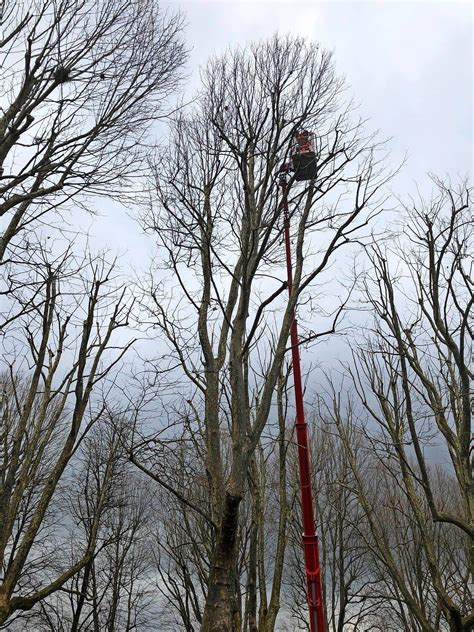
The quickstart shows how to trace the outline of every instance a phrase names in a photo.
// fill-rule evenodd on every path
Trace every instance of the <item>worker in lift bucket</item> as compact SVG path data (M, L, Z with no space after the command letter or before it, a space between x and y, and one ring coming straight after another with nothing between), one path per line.
M310 135L308 131L300 131L295 136L297 146L296 148L298 153L301 154L308 153L312 151L310 139Z

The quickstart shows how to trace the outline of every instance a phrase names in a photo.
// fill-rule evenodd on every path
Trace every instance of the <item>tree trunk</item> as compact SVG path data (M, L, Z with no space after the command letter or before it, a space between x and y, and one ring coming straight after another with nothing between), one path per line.
M248 632L258 632L257 615L257 586L258 544L258 534L259 512L260 507L258 499L258 493L259 478L254 456L251 460L250 470L251 474L249 478L250 486L252 514L251 520L247 574L246 599L245 620L244 629Z
M92 568L94 562L92 558L86 565L84 568L84 573L80 593L78 597L77 604L73 617L71 624L71 632L77 632L79 628L80 621L83 608L87 596L87 592L91 576L91 572Z
M209 588L205 605L201 632L240 632L240 622L239 609L235 592L235 586L237 559L237 543L240 497L226 493L224 509L221 522L217 531L217 538L211 561L211 567L209 579Z

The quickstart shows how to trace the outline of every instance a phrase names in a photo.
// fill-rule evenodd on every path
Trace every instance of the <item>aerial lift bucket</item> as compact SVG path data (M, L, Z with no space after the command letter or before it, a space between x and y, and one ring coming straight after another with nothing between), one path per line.
M314 134L306 130L296 132L292 149L292 163L296 181L300 181L311 180L315 178L317 173L316 156L314 149Z

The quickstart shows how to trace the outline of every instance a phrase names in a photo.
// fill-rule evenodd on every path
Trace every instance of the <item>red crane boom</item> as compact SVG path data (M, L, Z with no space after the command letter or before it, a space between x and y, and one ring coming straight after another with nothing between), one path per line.
M305 563L310 628L310 632L326 632L319 555L318 537L316 533L313 503L310 463L310 453L307 426L305 419L297 322L294 309L290 333L296 410L296 420L295 424L298 452L303 529L302 535ZM282 192L282 205L284 216L284 235L286 256L288 291L291 298L293 286L293 280L288 203L288 192L287 175L289 168L285 163L280 170L280 184Z

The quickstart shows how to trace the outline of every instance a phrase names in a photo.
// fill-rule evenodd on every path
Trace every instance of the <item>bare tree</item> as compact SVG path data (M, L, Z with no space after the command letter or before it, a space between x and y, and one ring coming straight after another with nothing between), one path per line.
M321 564L323 573L327 628L333 632L348 630L370 629L383 602L373 591L375 582L370 549L365 538L366 524L364 513L354 493L354 480L351 465L332 414L326 410L326 398L322 398L313 413L308 407L309 416L312 421L311 445L314 456L312 474L316 491L316 509L321 549ZM306 610L306 579L301 563L301 520L296 512L291 523L289 536L286 602L295 625L302 630L308 630ZM361 472L366 472L364 436L354 430L349 436L353 455ZM291 453L291 474L290 483L294 490L298 488L296 455L294 449Z
M453 632L467 632L474 625L474 616L468 588L472 572L473 498L470 444L472 382L473 226L469 187L464 182L458 187L434 178L435 192L428 202L421 200L406 210L405 227L396 249L375 245L369 251L371 270L364 280L365 295L375 315L374 333L367 344L355 352L350 377L364 411L372 451L377 457L377 490L360 476L346 432L341 435L350 454L358 495L370 526L373 547L393 581L394 590L408 612L407 628L428 631L447 629ZM387 532L387 520L413 539ZM442 472L430 462L430 458L449 463L447 471ZM388 486L389 499L382 491L385 477L391 482ZM374 423L379 430L378 434L370 430Z
M209 560L211 535L209 527L201 517L193 514L187 505L172 497L167 497L160 506L161 510L155 531L154 548L155 552L154 559L157 571L156 590L162 597L163 606L160 621L161 628L173 630L178 626L188 632L199 630L202 619L202 613L207 587L207 579ZM189 497L195 497L195 488Z
M0 550L1 570L0 593L0 624L19 611L26 611L61 587L89 561L94 550L99 525L101 497L92 524L88 543L73 562L59 568L55 560L55 540L43 530L48 525L58 486L70 461L86 433L101 416L104 408L103 397L94 396L100 384L105 384L132 341L128 337L121 343L117 332L128 325L130 305L113 276L113 268L102 259L76 261L69 253L54 260L39 260L37 267L32 264L24 284L15 283L16 291L11 301L27 307L3 337L5 369L2 380L2 407L0 481Z
M351 122L350 109L342 103L342 83L334 74L331 55L301 40L276 37L269 41L231 52L211 62L203 73L203 88L197 107L177 119L171 130L171 141L156 164L156 195L149 213L144 218L144 225L155 232L166 254L163 267L172 273L151 286L150 321L163 332L169 346L170 365L175 368L169 379L187 382L189 414L195 413L204 438L204 460L210 493L210 520L216 529L208 581L208 589L202 624L202 632L239 630L241 625L237 586L239 508L245 493L252 458L268 419L287 346L288 334L296 301L309 291L316 278L322 281L336 252L354 240L381 202L378 192L386 177L378 165L378 146L373 137L364 136L362 122ZM291 206L297 219L294 288L289 303L281 296L287 286L282 279L280 202L275 170L284 159L295 128L310 127L316 132L317 177L308 186L292 195ZM325 331L334 330L334 313ZM307 338L315 339L321 332L311 332ZM166 368L164 357L160 363L161 372Z
M207 582L212 544L215 535L214 526L208 517L209 492L199 444L202 440L196 427L193 441L169 437L167 457L148 459L146 471L163 486L155 496L155 527L153 531L153 554L157 577L156 582L157 593L161 595L163 605L160 626L164 629L174 630L177 626L189 632L200 629L204 603L207 592ZM141 469L147 452L138 451L134 461L139 458ZM159 477L156 473L165 467L165 471Z
M245 618L243 628L244 632L274 632L281 605L285 556L287 546L291 509L295 503L298 491L289 488L287 470L288 452L293 430L287 428L288 418L288 380L291 367L283 366L278 380L276 390L276 409L278 432L274 438L270 433L270 438L265 440L265 444L260 440L257 450L251 461L249 473L249 494L251 498L252 518L248 558Z
M150 576L152 559L149 548L151 542L150 531L153 506L149 482L133 468L121 446L126 427L120 420L120 416L106 412L83 440L70 465L69 472L57 493L53 514L61 513L67 517L60 526L56 520L56 531L61 531L61 537L56 536L55 560L74 562L85 547L93 546L93 554L81 570L57 591L40 602L32 611L18 616L12 626L7 625L7 629L23 629L27 626L39 631L84 631L145 629L156 614L155 600L152 596ZM53 537L50 527L48 537Z
M191 424L181 436L170 436L170 426L163 435L144 439L142 445L135 439L132 460L163 487L155 498L156 525L154 550L158 577L156 587L165 605L159 618L160 628L174 630L178 625L191 632L200 628L208 587L209 569L215 535L215 526L209 519L210 492L204 465L204 439L197 424ZM286 391L288 372L278 380L277 399L278 433L274 437L272 428L264 446L260 443L252 460L247 481L248 491L242 500L239 527L239 546L236 593L240 594L242 629L248 632L259 630L273 631L280 608L280 597L283 578L290 502L294 502L295 491L291 492L292 500L287 498L286 461L288 445L288 433L286 427Z
M176 87L186 54L180 37L182 17L161 12L155 0L5 0L1 5L0 76L2 87L0 98L0 212L4 228L0 243L0 260L4 259L7 248L16 236L41 222L53 221L52 213L75 197L76 212L82 194L117 195L124 192L143 167L144 148L151 123L163 114L163 102ZM17 252L25 246L17 241L15 248Z
M70 549L74 560L81 547L87 547L93 537L95 541L93 554L85 565L62 589L56 599L42 603L42 618L58 610L65 629L75 632L82 630L132 630L147 624L152 613L149 576L152 557L148 549L151 513L153 509L147 483L130 465L122 447L127 428L118 415L107 412L83 441L70 484L69 501L71 516L76 526L72 529ZM94 538L94 524L98 520L99 527Z

